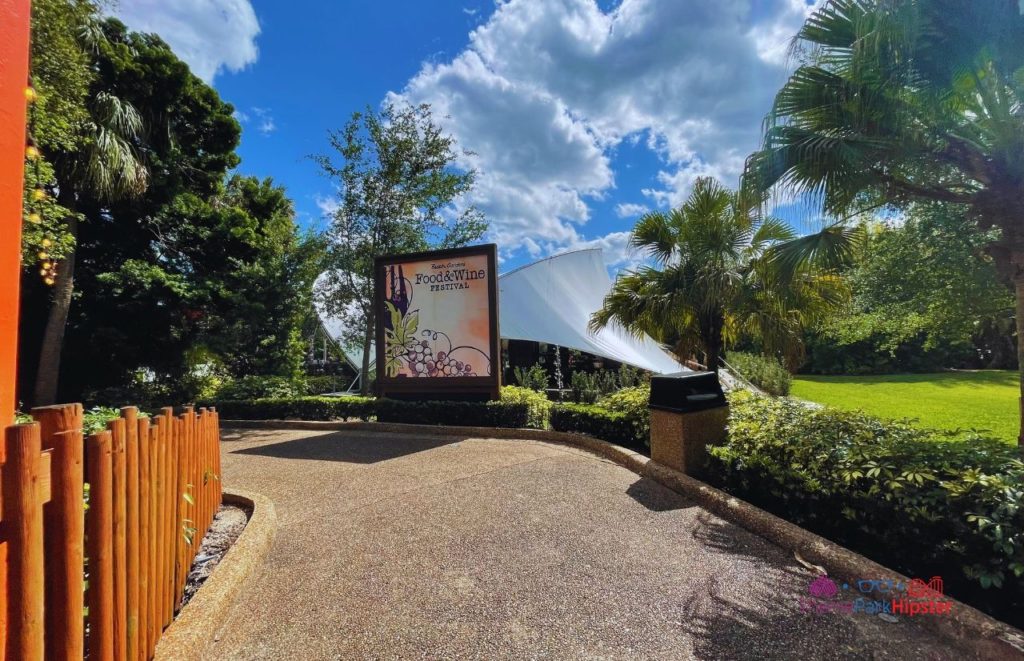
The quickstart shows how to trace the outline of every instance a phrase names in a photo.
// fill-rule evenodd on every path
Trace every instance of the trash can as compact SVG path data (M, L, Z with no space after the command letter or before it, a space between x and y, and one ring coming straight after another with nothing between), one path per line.
M652 377L649 403L651 436L650 440L652 460L684 473L693 474L703 467L707 459L706 446L725 442L728 413L728 404L716 372L681 372Z

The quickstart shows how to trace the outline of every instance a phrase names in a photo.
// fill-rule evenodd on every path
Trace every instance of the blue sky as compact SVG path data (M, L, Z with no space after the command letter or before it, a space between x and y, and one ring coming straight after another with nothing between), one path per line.
M387 100L430 103L461 146L476 153L461 164L479 171L478 190L461 204L475 204L485 212L506 269L568 249L600 245L612 271L635 261L625 243L636 216L646 210L679 204L698 175L713 175L733 186L747 154L757 146L761 120L787 71L786 47L809 9L806 0L570 0L331 2L249 0L121 0L114 11L133 29L158 33L236 109L243 126L240 172L273 179L287 188L303 225L323 226L334 195L330 182L321 177L306 156L326 149L326 131L341 127L353 111Z

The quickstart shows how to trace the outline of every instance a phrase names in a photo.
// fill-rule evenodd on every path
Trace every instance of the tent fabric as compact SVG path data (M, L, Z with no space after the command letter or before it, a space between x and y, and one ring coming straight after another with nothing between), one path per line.
M591 315L599 309L613 284L604 264L601 248L569 252L547 258L499 276L500 331L502 338L548 343L593 354L662 374L689 370L680 364L649 337L637 338L615 326L609 326L596 333L590 333L587 328Z
M362 346L347 344L341 341L348 329L347 317L337 316L329 312L324 305L322 293L327 284L328 271L318 276L313 285L314 297L313 295L314 306L323 328L338 345L350 366L358 373L362 368ZM375 363L375 351L371 343L370 358L371 369Z
M638 339L613 325L591 334L587 328L591 315L600 308L613 283L606 270L600 247L559 254L519 268L499 276L499 325L502 338L552 344L589 353L661 374L688 371L648 336ZM326 331L338 341L346 329L345 320L327 313L320 302L320 296L314 296L317 312ZM362 354L361 347L346 347L339 342L350 364L358 371L361 367ZM314 284L314 291L320 291L326 279L323 273Z

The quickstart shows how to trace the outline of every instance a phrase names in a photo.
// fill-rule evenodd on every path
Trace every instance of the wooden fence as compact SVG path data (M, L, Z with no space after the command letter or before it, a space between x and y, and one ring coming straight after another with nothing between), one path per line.
M169 407L152 418L140 417L134 407L124 408L108 429L83 439L83 410L80 404L39 408L31 411L35 422L7 427L0 449L0 629L0 658L12 661L59 660L143 660L151 658L160 636L180 606L186 578L204 532L208 529L221 502L218 414L213 410L185 408L177 417Z

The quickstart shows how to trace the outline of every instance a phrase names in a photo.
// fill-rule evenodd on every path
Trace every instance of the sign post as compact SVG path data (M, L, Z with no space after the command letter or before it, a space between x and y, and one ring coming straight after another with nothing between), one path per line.
M31 8L30 0L1 0L0 5L0 427L12 423L16 404L15 395L21 253L21 232L24 165L26 143L26 101L25 90L28 84L30 20Z
M446 250L378 257L375 264L376 344L377 393L381 396L403 399L443 399L478 400L498 399L500 386L500 338L498 324L497 251L494 243Z

